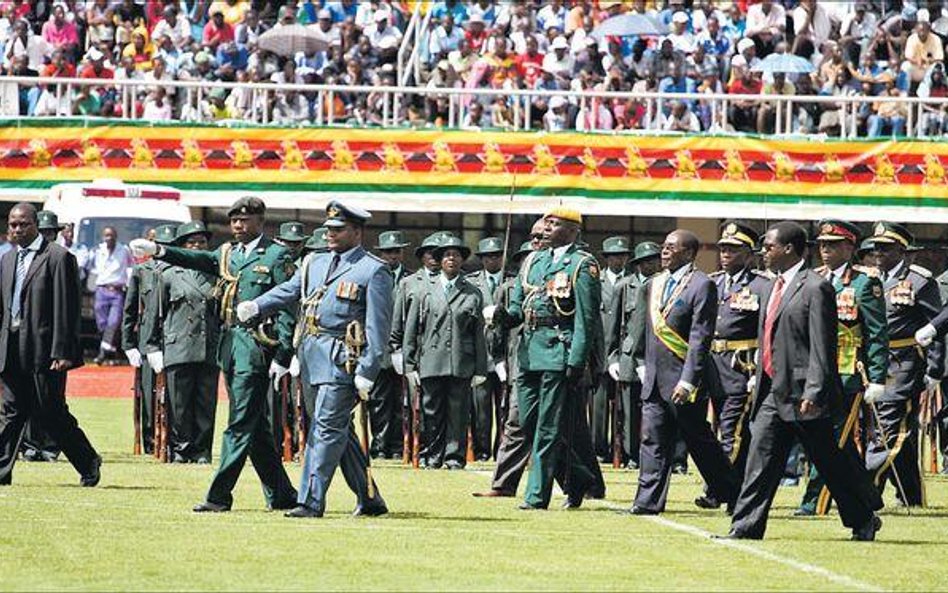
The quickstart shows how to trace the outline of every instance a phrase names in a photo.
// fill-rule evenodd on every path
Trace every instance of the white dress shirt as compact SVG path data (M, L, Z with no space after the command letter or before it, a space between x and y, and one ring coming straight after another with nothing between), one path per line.
M126 286L130 275L133 262L130 252L124 244L117 243L111 253L104 242L99 244L92 258L92 271L96 276L96 286Z

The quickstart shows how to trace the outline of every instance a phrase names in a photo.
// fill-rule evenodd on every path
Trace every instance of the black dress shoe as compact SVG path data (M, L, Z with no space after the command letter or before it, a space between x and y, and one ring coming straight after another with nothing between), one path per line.
M367 507L357 506L354 510L352 514L353 517L375 517L384 515L389 512L385 505L372 505Z
M462 470L466 467L464 464L458 461L454 460L450 460L444 463L445 469L450 470Z
M534 506L526 502L522 502L517 508L518 510L525 511L535 511L546 510L542 508Z
M703 495L694 499L694 504L699 508L712 510L720 507L722 503L714 497L710 495Z
M295 499L289 499L289 500L282 502L273 503L268 505L267 509L271 511L278 510L288 510L295 509L298 505Z
M27 448L22 451L22 460L29 462L43 462L47 460L41 455L39 450L32 448Z
M193 507L193 512L198 513L217 513L228 512L231 510L229 506L211 502L205 501Z
M575 509L579 509L583 502L583 497L575 495L568 495L562 504L562 508L568 510Z
M725 535L712 534L712 539L746 540L759 540L763 538L761 537L751 535L732 529Z
M851 539L854 541L874 541L876 533L882 528L882 521L877 515L873 514L870 520L865 524L863 526L853 530Z
M87 474L82 475L80 479L80 485L83 487L95 487L99 482L101 478L101 473L100 468L102 464L102 458L97 455L92 462L92 466Z
M637 505L633 505L630 509L628 509L627 513L633 515L641 515L645 516L652 515L658 515L660 511L645 508Z
M319 518L323 516L324 513L303 505L299 505L284 514L284 517L291 518Z

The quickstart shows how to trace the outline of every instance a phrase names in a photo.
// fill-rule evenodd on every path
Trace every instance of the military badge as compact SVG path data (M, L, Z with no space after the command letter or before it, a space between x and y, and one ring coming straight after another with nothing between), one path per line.
M759 311L759 296L753 293L748 287L745 287L731 296L730 303L730 309L737 311Z
M266 266L262 265L258 265L253 267L252 271L255 273L264 274L269 274L270 272L270 268Z
M845 288L837 294L836 299L838 320L843 321L855 321L858 317L858 307L857 307L855 291L853 288Z
M875 226L874 231L874 235L877 236L884 236L886 231L886 227L885 227L884 223L880 222Z
M738 228L736 224L734 223L730 223L726 226L725 230L725 234L733 236L734 235L738 232Z
M832 224L827 223L821 226L821 234L829 235L833 233L834 228Z
M341 281L337 286L336 297L343 300L355 301L358 297L359 289L359 285L353 282Z
M557 272L552 280L547 283L547 295L553 298L569 298L571 293L570 279L568 274L565 272Z
M890 292L890 297L892 304L896 305L911 306L915 305L915 298L914 289L911 282L902 279Z
M600 274L599 267L595 264L591 264L589 268L589 272L592 278L594 279L598 279Z

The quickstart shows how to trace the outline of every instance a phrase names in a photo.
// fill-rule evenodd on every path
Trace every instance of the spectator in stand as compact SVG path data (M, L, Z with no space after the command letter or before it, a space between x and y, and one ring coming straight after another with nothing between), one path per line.
M13 26L13 33L11 38L5 46L4 65L8 67L16 57L23 56L27 58L29 69L39 72L43 69L45 59L53 49L39 36L34 35L30 29L28 21L24 20L17 20Z
M310 110L309 103L304 95L296 91L288 91L278 96L273 109L273 121L278 124L300 125L309 121L310 115Z
M774 51L776 44L783 40L786 27L786 15L784 7L770 0L761 0L760 4L753 4L747 10L745 36L755 43L758 56L765 57Z
M847 121L843 119L842 104L823 104L823 110L820 116L818 132L832 136L840 136L846 129ZM852 85L848 70L840 70L833 81L822 89L821 94L833 96L848 97L858 95L859 91Z
M122 58L131 58L137 70L144 72L151 69L155 50L154 46L150 43L148 33L146 28L144 26L136 28L132 33L131 41L122 51Z
M756 54L756 44L750 39L745 38L737 41L737 53L731 59L730 81L732 82L736 79L735 66L739 63L744 65L748 69L753 69L760 61Z
M42 31L42 38L52 48L62 50L69 60L75 62L79 52L79 39L76 24L67 19L63 4L56 4L53 10L52 19L43 24Z
M586 97L581 102L576 116L575 129L580 132L601 131L605 131L612 130L614 126L614 119L610 109L608 99L597 97Z
M235 110L226 103L227 91L222 88L217 88L212 91L203 105L204 119L212 121L217 121L235 119L239 117Z
M822 109L819 103L799 101L794 103L795 113L792 122L792 133L809 134L815 132L816 128L816 124L819 120ZM795 96L801 97L812 96L817 95L817 90L813 86L811 76L800 76L796 81Z
M573 77L575 62L574 58L568 53L569 45L565 37L561 36L557 36L550 45L552 51L544 56L543 63L543 69L548 72L552 73L562 86L566 86Z
M870 9L868 0L857 0L853 12L848 14L843 20L840 29L840 37L839 44L847 58L847 62L854 63L859 63L862 57L867 51L878 28L878 15Z
M137 28L145 25L145 12L142 5L132 0L122 0L121 4L115 8L114 12L116 24L116 45L122 47L131 42L132 32Z
M209 13L213 16L216 12L220 12L223 16L225 22L232 27L234 27L244 20L244 15L250 7L251 3L245 0L217 0L212 3L209 9Z
M761 103L758 109L757 126L757 132L760 134L770 134L774 133L776 116L776 103L766 101ZM794 84L788 80L785 73L776 72L772 75L773 80L763 85L762 92L763 95L794 95L796 90ZM786 102L783 109L787 108Z
M905 45L903 71L907 72L912 83L918 84L924 77L930 66L937 62L944 61L943 43L939 37L931 33L931 27L926 14L924 19L920 17L915 27L915 31L908 38Z
M172 119L172 107L171 102L167 99L164 87L159 86L150 91L144 103L142 118L147 121L168 121Z
M474 16L469 19L466 24L466 29L464 33L464 38L468 46L476 53L481 53L483 44L487 41L488 35L483 18L479 16Z
M721 23L724 34L729 38L731 47L735 46L737 42L745 37L746 25L746 19L739 2L733 2L728 12L726 20Z
M697 116L689 110L687 102L681 101L673 101L671 107L670 112L668 116L662 116L663 120L661 128L666 131L689 133L699 132L701 129L701 125Z
M724 94L724 89L717 72L707 72L696 89L696 93L709 94ZM695 110L701 124L703 130L710 131L716 122L714 120L714 113L711 102L706 100L699 100Z
M115 31L114 22L115 16L111 0L96 0L93 2L87 2L85 18L86 24L86 33L88 40L90 46L95 46L101 43L106 43L109 47L113 47L115 42Z
M484 115L484 109L482 104L478 101L474 99L470 104L461 124L461 129L472 130L478 130L485 126L486 121Z
M756 129L758 107L756 102L751 100L736 100L729 103L728 120L733 126L736 131L754 133ZM762 82L755 73L751 72L744 62L734 60L732 64L732 75L736 78L728 87L727 91L729 94L750 95L760 94L762 87Z
M177 78L177 74L183 53L173 43L169 36L165 35L154 39L156 46L155 58L160 58L165 62L167 71Z
M66 51L61 48L53 50L50 60L50 63L46 65L42 71L42 76L46 77L63 78L71 78L76 76L76 67L66 59Z
M527 38L524 52L517 55L514 59L515 63L521 82L521 88L534 88L535 84L542 74L544 55L539 52L537 40L533 37Z
M537 42L538 51L542 54L547 53L549 43L544 35L533 30L532 25L529 19L516 19L516 25L512 25L513 30L509 37L514 45L514 53L521 54L526 51L527 40L532 39ZM513 10L524 10L523 5L519 5Z
M42 86L39 90L39 94L36 100L32 102L30 115L39 117L46 116L69 116L72 112L72 107L69 95L65 92L57 92L56 85L51 84Z
M719 19L715 16L712 16L707 19L706 29L701 32L696 38L696 46L701 46L706 54L714 58L717 62L719 66L719 77L725 75L724 68L731 53L731 40L722 32Z
M390 20L390 13L381 11L377 11L374 16L375 26L368 34L369 41L372 47L376 50L382 50L386 49L397 48L402 38L402 32L389 24Z
M658 80L658 91L662 93L681 93L694 91L694 81L687 78L685 61L683 53L673 49L672 42L666 37L661 42L659 51L654 54L652 65L650 69ZM666 104L665 108L666 114L669 108Z
M825 7L816 0L800 0L800 4L794 9L792 14L795 37L792 52L796 55L809 59L819 50L825 42L829 40L832 29L832 23L828 12Z
M227 82L234 82L236 79L236 73L247 68L249 55L247 49L239 47L235 42L231 41L220 44L217 51L216 58L217 69L215 73L216 77L221 80ZM287 64L296 64L291 60L287 60Z
M835 81L838 73L845 69L849 69L848 64L845 62L842 51L834 41L829 41L824 44L825 53L823 61L820 66L818 72L818 79L821 85L825 85Z
M919 124L919 134L930 136L945 135L948 131L948 104L936 104L922 103ZM919 87L917 96L925 98L948 98L948 82L945 75L945 66L941 63L936 63L932 68L927 78Z
M449 53L458 49L460 44L464 39L464 32L459 28L455 26L454 19L451 14L447 14L441 24L435 28L430 37L429 42L429 55L430 63L436 63L443 59L446 59Z
M175 79L173 74L168 71L165 60L157 55L153 60L151 70L143 74L142 80L149 84L146 88L147 91L153 90L160 87L166 89L166 95L170 95L170 99L174 99L176 88L174 87L166 84Z
M212 51L216 51L218 46L222 43L233 41L235 36L233 27L225 21L223 10L218 9L211 12L211 19L204 27L202 44Z
M693 91L708 75L716 75L719 71L719 66L715 58L705 53L705 47L702 45L698 45L692 55L688 56L685 67L687 76L690 82L688 86Z
M181 15L177 9L172 5L167 5L164 10L162 19L157 23L152 31L152 39L158 39L162 36L166 35L171 38L172 42L176 48L183 48L189 45L193 40L191 33L191 23L185 16Z
M239 24L235 27L234 40L240 47L249 49L250 46L256 46L258 38L267 30L267 26L260 20L259 13L255 10L251 9L246 12L244 21Z
M91 47L86 55L87 63L80 71L79 77L85 79L114 79L114 71L105 65L105 60L106 56L96 47Z
M507 101L506 97L502 96L498 96L494 98L491 113L491 127L507 130L512 130L515 126L514 118Z
M551 28L556 29L559 35L565 32L567 11L563 4L562 0L553 0L536 13L536 22L539 30L547 31Z
M548 132L556 132L566 130L567 126L567 114L566 112L567 102L562 96L553 96L549 102L549 108L543 116L543 129Z
M690 54L694 51L695 41L694 37L687 29L689 21L688 15L682 11L678 11L672 17L672 31L665 39L670 41L674 50L686 55Z
M906 110L904 104L890 101L877 101L872 106L873 114L868 117L868 138L880 138L887 129L893 137L904 136L906 121ZM884 96L893 97L902 96L899 90L891 81L886 84Z
M456 0L447 0L437 2L432 6L431 11L432 18L436 18L442 22L447 13L452 15L456 24L462 25L468 20L468 12L463 2Z
M24 85L20 85L18 96L19 107L18 114L23 116L31 114L35 108L35 104L43 90L39 87L31 87ZM29 68L29 62L25 54L14 58L9 68L4 69L4 75L23 77L37 77L40 73Z

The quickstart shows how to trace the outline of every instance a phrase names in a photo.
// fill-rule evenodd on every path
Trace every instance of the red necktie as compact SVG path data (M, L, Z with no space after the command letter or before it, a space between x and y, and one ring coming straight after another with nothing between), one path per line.
M763 368L768 377L773 377L773 366L772 345L773 333L776 316L782 297L784 286L784 277L780 275L777 279L767 307L762 346L762 356Z

